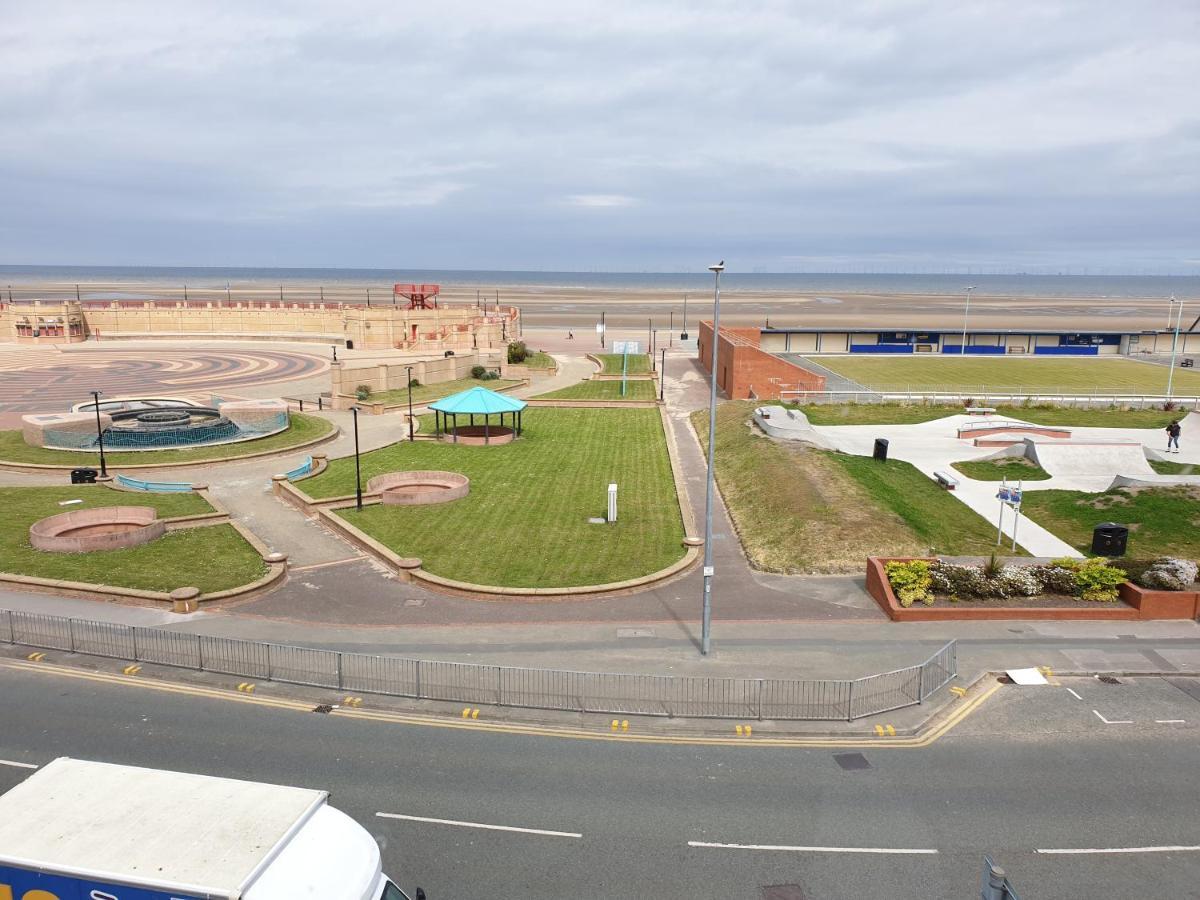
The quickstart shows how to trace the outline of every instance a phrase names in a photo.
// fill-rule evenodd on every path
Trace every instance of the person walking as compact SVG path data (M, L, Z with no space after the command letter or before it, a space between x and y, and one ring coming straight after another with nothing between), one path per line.
M1167 452L1179 453L1179 439L1181 432L1181 426L1178 420L1172 420L1166 429L1168 436L1168 443Z

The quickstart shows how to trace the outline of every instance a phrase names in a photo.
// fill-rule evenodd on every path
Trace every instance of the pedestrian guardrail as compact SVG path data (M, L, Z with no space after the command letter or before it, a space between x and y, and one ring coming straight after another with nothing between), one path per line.
M1200 409L1200 396L1190 395L1184 396L1133 392L1075 391L1060 389L997 389L984 386L935 389L916 389L900 387L882 387L872 390L830 390L814 391L780 386L780 399L786 402L835 404L850 403L874 404L882 403L929 404L961 404L967 401L984 405L1006 404L1033 405L1040 403L1087 406L1099 404L1129 406L1143 408L1149 405L1157 406L1170 402L1182 410Z
M312 456L308 456L301 465L285 473L288 480L293 481L312 472L314 464Z
M576 712L679 717L799 720L850 720L920 704L957 675L956 644L952 640L921 664L853 680L814 680L603 673L462 663L345 652L195 634L20 611L0 610L0 642L295 684L418 699Z
M115 483L126 488L139 491L163 493L188 492L192 491L192 484L180 482L164 482L148 481L133 479L118 473L114 478Z

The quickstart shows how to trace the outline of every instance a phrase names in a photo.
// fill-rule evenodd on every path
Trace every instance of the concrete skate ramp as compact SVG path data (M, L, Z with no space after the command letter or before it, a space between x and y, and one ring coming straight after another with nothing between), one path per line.
M1025 439L1027 457L1053 476L1084 476L1155 475L1146 458L1143 444L1133 441L1100 441L1051 439L1037 437Z
M830 443L817 432L802 411L785 408L781 406L764 406L754 410L754 420L761 430L771 437L778 439L802 441L826 449L831 449Z

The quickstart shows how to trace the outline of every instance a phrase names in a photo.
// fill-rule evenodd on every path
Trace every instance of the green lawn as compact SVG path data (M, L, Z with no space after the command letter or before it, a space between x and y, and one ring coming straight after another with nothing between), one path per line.
M934 555L986 555L995 550L995 529L991 524L909 464L894 459L881 463L869 457L835 453L830 456L866 490L876 504L900 517Z
M1169 371L1166 367L1127 359L1085 358L1066 359L1048 358L1039 359L1002 357L959 358L952 356L908 357L821 356L817 362L831 370L873 389L974 391L1016 389L1045 392L1084 391L1165 393ZM1177 369L1174 381L1174 391L1185 394L1200 394L1200 373Z
M627 391L622 395L620 381L603 381L589 380L538 396L543 399L584 399L607 400L656 400L658 395L655 383L649 380L634 380L630 379L625 382Z
M651 372L650 358L648 354L629 354L627 368L624 363L625 355L619 354L597 354L597 358L601 361L603 367L601 374L611 375L630 374L647 374Z
M288 430L252 441L175 450L128 452L106 452L106 461L110 466L178 463L239 456L286 449L329 434L336 428L332 423L321 417L292 412ZM55 450L33 447L25 443L21 430L0 431L0 460L12 462L54 465L98 466L98 453L94 452Z
M1200 555L1200 489L1193 486L1175 486L1159 488L1120 488L1100 494L1054 490L1025 492L1021 509L1030 518L1082 552L1089 554L1093 528L1103 522L1113 521L1130 526L1128 553L1129 557L1148 558L1159 556L1174 556L1196 560Z
M362 480L391 471L431 469L461 472L472 480L469 497L442 505L411 507L375 505L361 511L343 510L338 513L401 555L420 557L430 573L469 582L516 587L564 587L617 581L654 572L681 558L683 530L659 413L656 409L573 409L541 408L525 411L523 437L512 444L489 447L458 446L432 442L401 443L362 455ZM316 498L354 493L354 460L333 459L325 473L301 483L299 487ZM620 485L618 523L589 525L587 517L604 516L608 483Z
M1150 460L1149 462L1154 471L1161 474L1196 474L1200 475L1200 467L1195 464L1177 462L1165 460Z
M80 554L46 553L32 549L28 541L28 526L41 518L81 508L120 505L154 506L164 518L212 511L212 507L199 495L119 492L98 484L60 487L0 487L0 500L7 513L0 521L0 570L8 573L166 592L182 586L194 586L207 593L250 583L267 572L260 555L229 525L205 526L169 533L160 539L138 548ZM60 500L82 499L85 503L59 507Z
M1007 457L994 460L983 460L956 462L950 465L969 478L985 481L1001 481L1005 479L1011 482L1048 480L1051 476L1037 465L1024 457Z
M555 367L556 363L553 357L543 351L532 351L521 364L533 368L551 368Z
M461 379L420 386L412 388L412 399L414 406L421 405L479 386L494 390L518 384L517 380L494 379L485 381L468 377ZM404 405L408 402L408 388L400 388L371 394L366 402Z
M1149 409L1074 408L1037 404L1028 406L1018 405L1003 405L996 407L997 415L1041 424L1082 427L1163 428L1173 419L1179 418L1180 413ZM806 404L798 406L814 425L905 424L914 424L965 412L961 405L926 405L891 403L865 404Z

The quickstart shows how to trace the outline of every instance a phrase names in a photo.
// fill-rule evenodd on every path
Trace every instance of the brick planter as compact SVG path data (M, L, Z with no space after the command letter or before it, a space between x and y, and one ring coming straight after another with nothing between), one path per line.
M1200 612L1200 591L1170 591L1144 588L1127 581L1119 587L1120 597L1122 601L1139 610L1141 619L1194 619Z

